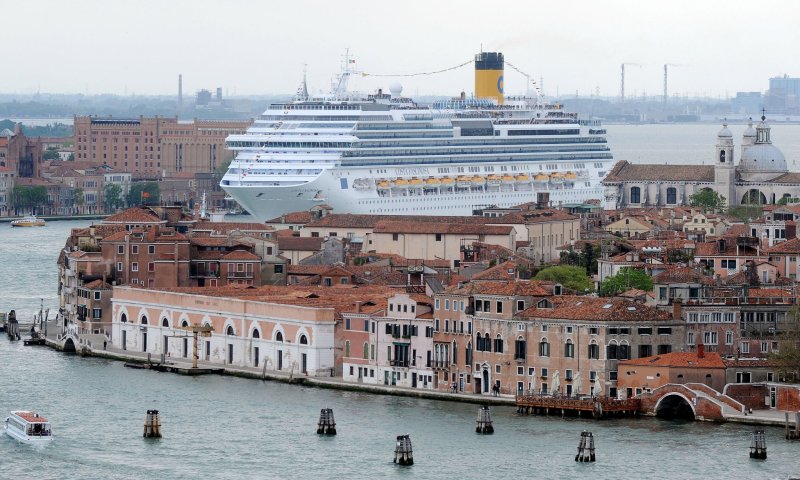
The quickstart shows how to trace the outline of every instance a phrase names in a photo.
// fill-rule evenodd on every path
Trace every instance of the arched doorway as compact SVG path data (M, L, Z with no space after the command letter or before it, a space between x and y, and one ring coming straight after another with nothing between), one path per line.
M489 393L489 373L488 368L484 368L482 371L482 387L483 393Z
M64 353L76 353L76 348L73 340L71 337L67 337L64 343L63 350Z
M694 420L695 414L693 407L688 399L683 395L676 393L670 393L661 398L656 404L655 411L657 417L665 419Z

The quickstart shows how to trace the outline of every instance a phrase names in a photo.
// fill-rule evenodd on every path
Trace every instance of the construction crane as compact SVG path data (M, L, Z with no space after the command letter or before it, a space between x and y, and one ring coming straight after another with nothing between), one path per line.
M624 103L625 99L625 69L626 65L638 67L641 67L641 65L636 63L626 62L621 64L621 103Z
M664 65L663 91L663 104L666 105L668 100L668 67L672 67L683 66L680 64L670 64L668 63Z
M190 326L180 327L176 327L179 329L185 330L192 333L193 339L193 368L196 369L198 368L198 335L201 335L203 337L210 337L214 329L210 326L203 326L195 324Z

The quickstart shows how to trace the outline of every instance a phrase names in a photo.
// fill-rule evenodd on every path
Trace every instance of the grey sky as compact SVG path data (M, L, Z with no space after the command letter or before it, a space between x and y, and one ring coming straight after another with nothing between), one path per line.
M504 51L507 60L544 82L545 93L589 95L598 87L602 95L618 95L620 62L642 63L642 68L628 67L626 85L627 94L661 94L664 63L682 64L670 71L670 92L684 94L732 95L737 91L764 91L770 76L786 74L800 77L800 27L800 1L527 1L465 0L456 2L401 0L390 2L373 1L137 0L124 1L2 0L3 25L0 29L0 92L116 93L165 94L177 92L177 73L183 73L185 93L220 86L231 94L293 93L307 64L311 89L327 89L331 76L338 71L341 55L348 46L359 70L372 73L409 73L442 69L464 62L480 49ZM454 94L473 91L470 66L441 75L400 79L406 94ZM524 88L524 78L506 67L506 93L520 93ZM357 82L363 91L387 85L393 80L365 77Z

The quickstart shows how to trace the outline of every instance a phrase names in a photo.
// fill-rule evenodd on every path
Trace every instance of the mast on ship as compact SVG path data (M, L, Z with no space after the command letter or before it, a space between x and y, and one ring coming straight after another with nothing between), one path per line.
M304 65L303 74L303 78L301 83L298 87L296 94L295 101L305 101L309 100L309 95L307 85L307 65Z
M349 48L347 48L344 55L342 69L341 73L337 75L336 80L332 84L332 94L334 98L347 98L348 84L350 76L353 72L350 66L356 61L351 59L349 53Z

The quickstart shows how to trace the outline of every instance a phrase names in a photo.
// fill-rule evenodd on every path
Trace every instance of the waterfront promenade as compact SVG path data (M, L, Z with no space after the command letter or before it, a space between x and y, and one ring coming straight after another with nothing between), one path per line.
M312 377L292 372L279 372L253 367L233 366L198 360L198 368L211 372L240 377L322 388L396 396L420 398L478 404L513 406L517 404L515 396L508 395L490 396L464 392L447 392L435 390L373 384L346 382L341 377ZM137 352L113 347L110 342L103 346L101 335L89 335L75 344L79 354L139 364L147 364L149 360L154 365L160 364L160 355L149 355L145 352ZM781 427L785 426L785 411L772 409L755 410L751 413L740 412L727 407L723 412L724 422ZM192 358L174 357L166 357L166 365L180 371L192 370ZM48 327L47 346L58 349L63 348L63 339L56 333L59 327L51 321ZM795 417L794 412L790 412L789 426L795 428Z

